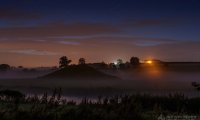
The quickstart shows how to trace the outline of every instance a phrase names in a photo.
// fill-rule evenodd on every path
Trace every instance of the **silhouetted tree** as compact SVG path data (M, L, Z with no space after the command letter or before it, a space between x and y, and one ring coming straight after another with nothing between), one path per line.
M18 91L12 90L1 90L0 93L1 98L3 96L4 96L8 98L21 98L25 97L25 95Z
M103 60L100 64L101 64L101 68L105 69L109 67L108 66Z
M71 60L69 60L66 56L62 56L59 60L59 68L64 68L68 66L71 62Z
M117 65L123 64L123 60L122 59L118 59L117 61Z
M125 63L125 68L128 69L126 68L130 68L130 63L128 62Z
M140 63L140 61L138 57L131 57L130 62L131 65L139 65Z
M79 64L82 65L84 65L86 62L85 58L80 58L79 60Z
M199 91L200 91L200 84L196 82L192 82L192 86Z
M1 63L0 68L1 71L5 71L11 68L10 67L8 64L7 64L2 64Z
M117 59L117 63L115 63L116 68L118 69L122 67L123 65L123 60L121 59Z
M20 68L21 69L25 67L21 66L18 66L18 68Z
M121 69L125 69L126 67L124 63L120 64L119 65L120 70Z
M110 69L116 69L116 65L114 63L110 63L109 66Z

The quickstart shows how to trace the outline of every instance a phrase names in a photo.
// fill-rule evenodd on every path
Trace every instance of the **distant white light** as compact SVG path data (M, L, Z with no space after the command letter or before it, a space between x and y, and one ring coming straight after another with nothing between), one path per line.
M114 64L117 65L118 64L115 60Z

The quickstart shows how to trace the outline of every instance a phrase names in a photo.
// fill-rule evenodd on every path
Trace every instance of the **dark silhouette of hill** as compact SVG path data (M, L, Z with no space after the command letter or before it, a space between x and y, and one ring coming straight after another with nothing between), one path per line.
M93 80L97 79L104 80L109 79L111 80L116 79L120 79L114 76L109 75L99 71L96 69L87 65L72 65L70 66L69 66L65 68L63 68L59 70L49 74L42 77L40 78L51 79L82 79Z

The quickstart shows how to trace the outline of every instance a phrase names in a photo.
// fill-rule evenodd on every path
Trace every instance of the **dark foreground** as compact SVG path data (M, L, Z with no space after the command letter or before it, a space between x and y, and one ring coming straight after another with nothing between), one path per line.
M46 93L41 97L36 96L28 97L17 91L8 90L4 90L0 91L0 97L1 95L0 104L0 120L153 120L157 119L162 114L163 116L172 115L190 115L195 116L200 113L200 98L188 98L181 94L177 94L166 96L161 96L139 95L126 95L109 97L99 97L96 101L92 101L88 99L84 98L82 100L79 104L73 101L68 101L62 98L61 93L61 89L56 89L50 97Z

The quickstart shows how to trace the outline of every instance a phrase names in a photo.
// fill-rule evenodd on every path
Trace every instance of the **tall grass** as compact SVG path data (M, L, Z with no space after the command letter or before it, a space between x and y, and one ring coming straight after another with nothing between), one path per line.
M179 115L183 114L198 115L200 112L200 98L188 98L181 94L176 94L165 96L158 96L144 95L146 94L140 95L141 94L129 95L113 96L107 97L99 96L95 102L87 98L83 98L81 102L77 103L74 101L69 101L61 96L62 90L61 88L56 88L50 96L45 92L42 97L36 96L38 95L28 97L17 91L8 90L0 91L0 120L146 120L155 119L158 115L163 114L179 114Z

